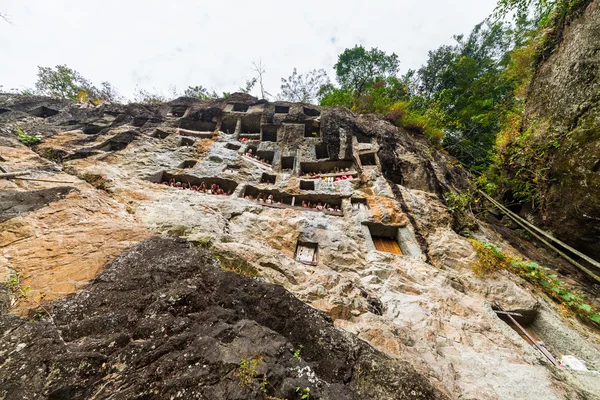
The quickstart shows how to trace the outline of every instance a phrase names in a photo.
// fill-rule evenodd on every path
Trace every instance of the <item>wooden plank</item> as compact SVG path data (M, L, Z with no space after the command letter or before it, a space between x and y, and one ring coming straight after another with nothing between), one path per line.
M30 174L30 171L19 171L15 172L5 173L0 173L0 179L4 178L7 179Z
M373 242L377 250L394 254L403 254L398 244L395 240L391 238L379 237L373 237Z

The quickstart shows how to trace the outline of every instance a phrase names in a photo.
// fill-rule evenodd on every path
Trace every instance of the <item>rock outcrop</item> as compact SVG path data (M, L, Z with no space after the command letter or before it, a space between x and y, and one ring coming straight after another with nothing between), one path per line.
M535 213L539 224L546 227L562 240L596 259L600 259L600 34L600 1L575 1L576 7L564 25L558 25L549 34L549 54L537 67L527 95L526 104L524 133L508 145L509 158L503 167L509 177L520 176L529 178L516 180L523 187L536 187L538 191L538 201ZM524 212L531 212L529 206Z
M488 277L475 276L471 267L477 256L471 244L452 230L452 218L442 199L445 191L465 187L467 174L446 155L428 146L425 140L372 115L356 115L347 110L284 102L271 103L236 93L231 98L206 102L185 98L157 106L105 104L95 107L70 102L1 95L0 165L9 172L28 170L27 180L0 180L2 198L9 199L0 223L0 272L18 279L25 290L9 291L11 314L40 318L34 323L13 315L0 316L5 332L0 341L0 392L43 398L103 398L118 393L146 393L146 398L176 397L179 389L194 390L197 398L260 398L259 385L243 386L235 371L243 357L264 356L257 376L266 377L285 398L293 398L292 389L310 387L312 399L383 398L559 399L598 398L597 376L556 369L494 313L494 304L523 313L554 354L574 354L586 360L590 369L600 368L598 340L593 332L575 320L566 320L555 304L517 276L501 270ZM31 149L20 144L14 134L18 130L43 137ZM501 244L507 252L518 252L483 227L477 234L480 239ZM303 344L300 369L311 374L299 377L291 349ZM249 275L252 279L218 271L217 266ZM181 240L149 238L157 235L179 236ZM188 242L210 250L192 249Z
M310 398L345 399L441 399L446 398L407 362L391 359L350 334L334 327L323 314L302 303L281 287L268 284L230 272L221 271L214 265L219 262L205 250L192 248L186 241L156 238L142 243L119 257L82 292L65 300L59 300L51 304L52 320L29 322L15 317L0 319L0 353L3 361L0 388L5 399L43 398L54 399L159 399L174 398L197 399L263 399L261 383L266 378L265 392L272 397L300 398L297 388L310 388ZM240 358L260 360L255 371L239 369Z

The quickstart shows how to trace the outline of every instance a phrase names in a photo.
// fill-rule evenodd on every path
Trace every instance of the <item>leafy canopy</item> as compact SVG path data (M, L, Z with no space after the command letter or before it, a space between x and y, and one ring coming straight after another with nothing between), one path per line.
M37 93L47 96L78 101L84 92L86 97L92 101L116 101L121 98L115 88L108 82L102 82L100 88L98 88L76 71L64 65L58 65L55 67L38 67L37 79L35 86Z
M365 90L376 82L381 80L385 80L390 77L394 77L398 74L399 68L399 64L398 56L394 53L387 55L384 51L374 48L367 50L362 46L357 45L353 48L347 49L338 57L338 61L334 66L336 73L336 78L342 90L354 90L359 95L363 94Z

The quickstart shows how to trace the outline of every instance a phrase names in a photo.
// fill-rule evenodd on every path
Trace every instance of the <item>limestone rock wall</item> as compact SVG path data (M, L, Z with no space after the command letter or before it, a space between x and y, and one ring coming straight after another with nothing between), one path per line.
M491 306L497 302L507 309L541 313L556 326L566 323L555 307L519 278L503 271L485 280L474 275L470 266L477 256L468 241L451 230L451 218L441 198L446 190L465 186L465 173L447 157L426 145L426 141L374 116L356 116L347 110L284 102L270 103L235 93L230 99L204 102L184 98L158 106L104 104L98 107L5 95L0 98L0 107L9 111L0 114L0 166L11 171L27 169L37 181L0 180L2 199L28 199L20 208L10 207L0 226L0 268L18 273L30 290L11 312L22 315L39 313L42 302L84 288L108 261L153 235L175 235L212 250L225 268L246 268L255 279L282 286L279 297L288 292L306 304L329 315L334 326L380 350L398 370L410 371L411 379L439 395L454 398L501 399L540 398L548 399L595 398L598 386L593 379L551 368L541 355L497 317ZM82 328L70 340L94 342L94 334L83 327L107 323L102 315L111 312L120 318L110 330L124 340L143 340L130 331L125 321L143 321L115 303L96 312L83 306L88 295L102 301L93 284L72 299L45 306L57 326L77 327L68 321L74 314L63 307L76 308ZM576 321L564 328L573 347L552 339L553 352L577 350L592 368L600 368L597 338ZM366 379L363 389L353 386L360 375L355 368L350 382L329 377L324 381L342 383L349 398L390 398L386 385L414 399L385 374L379 383ZM229 373L249 347L227 347L229 335L215 337L226 356ZM42 142L31 149L20 145L13 134L17 125L27 133L42 135ZM316 337L299 335L291 342L309 347L315 364L329 365L317 355ZM225 193L218 195L177 187L185 184L202 185L219 185ZM286 317L274 311L261 324L280 333L277 344L292 339L269 323ZM131 371L147 381L150 375L129 369L127 364L108 385L118 389L123 371ZM4 316L10 329L41 329ZM161 269L178 268L180 257L161 258ZM382 240L397 244L399 255L376 247ZM19 345L12 336L0 356L14 352ZM240 296L253 296L254 285L240 280L246 289L236 293ZM348 371L362 363L359 358L344 358ZM482 239L497 242L492 232L481 231ZM141 250L133 248L124 259L134 260ZM304 249L314 256L308 261L297 256ZM324 388L318 398L337 398ZM65 385L78 394L77 379ZM277 358L274 347L259 350ZM174 290L186 290L181 282L172 282ZM311 318L295 322L311 328ZM175 309L168 324L179 323ZM183 249L185 257L204 257ZM216 398L236 398L231 391ZM52 195L39 201L43 189ZM273 195L271 203L256 199ZM154 286L163 283L157 272ZM320 204L327 209L302 207ZM279 380L288 378L274 369ZM221 380L219 390L229 386ZM159 393L173 393L161 387Z

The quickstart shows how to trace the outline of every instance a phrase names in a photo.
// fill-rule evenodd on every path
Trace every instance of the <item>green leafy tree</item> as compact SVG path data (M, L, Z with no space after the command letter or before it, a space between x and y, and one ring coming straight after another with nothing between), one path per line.
M419 83L418 96L412 99L414 108L425 110L437 109L437 125L443 126L445 131L444 146L449 152L470 167L485 169L491 161L490 157L500 126L503 114L513 103L514 83L503 73L508 63L508 55L512 45L512 32L508 26L502 24L480 23L467 37L455 36L456 44L451 46L442 46L436 50L430 52L428 62L418 71Z
M108 82L102 82L99 89L76 71L64 65L58 65L55 67L38 67L37 79L35 86L37 94L64 99L70 99L76 101L80 99L79 94L84 92L89 100L93 102L116 101L120 100L121 98L116 89Z
M281 92L278 97L286 101L310 103L320 100L322 93L321 88L331 84L327 75L326 71L322 69L309 71L307 74L299 74L295 67L292 73L288 78L281 78Z
M336 78L341 88L345 90L354 90L357 95L361 95L377 81L385 80L390 77L394 77L398 74L399 68L399 64L398 56L394 53L387 55L384 51L374 48L367 50L362 46L358 46L348 49L338 56L338 61L334 66L336 73Z
M43 95L65 99L77 100L80 91L85 91L85 86L89 86L89 82L82 77L78 72L64 65L58 65L54 68L50 67L42 67L38 66L38 79L35 85L38 92Z

